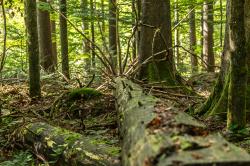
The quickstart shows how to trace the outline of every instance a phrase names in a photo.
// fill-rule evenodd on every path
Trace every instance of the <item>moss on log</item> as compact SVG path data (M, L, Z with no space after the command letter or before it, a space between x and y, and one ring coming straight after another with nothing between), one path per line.
M43 156L49 161L56 165L79 166L84 165L107 166L114 165L118 154L113 152L116 151L115 147L103 144L97 143L95 142L101 142L90 138L84 137L80 134L68 131L58 127L54 127L50 125L45 123L37 122L38 123L33 123L26 126L23 134L25 143L36 153Z
M145 94L139 85L135 84L128 80L121 78L117 78L115 94L117 101L117 107L119 114L119 131L122 142L122 166L159 166L182 165L186 166L190 165L204 165L208 166L217 165L226 165L245 166L250 165L250 155L243 150L226 141L223 137L218 134L210 135L207 131L204 124L199 122L189 115L173 108L169 109L164 109L163 114L167 116L161 127L157 127L159 112L157 115L157 107L159 100L152 96Z

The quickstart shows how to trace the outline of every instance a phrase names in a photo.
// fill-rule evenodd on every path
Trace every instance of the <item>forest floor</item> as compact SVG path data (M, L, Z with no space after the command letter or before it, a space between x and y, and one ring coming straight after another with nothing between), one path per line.
M35 121L42 121L52 125L61 127L84 135L97 144L107 144L113 147L110 152L117 156L117 160L119 160L119 154L121 150L119 144L117 121L117 115L115 109L115 100L111 90L103 89L101 97L77 98L79 97L74 98L74 101L67 101L67 97L64 96L69 89L77 88L77 84L67 84L52 78L47 78L42 81L42 98L31 100L28 96L28 89L27 84L24 80L12 79L7 79L0 82L0 100L2 107L2 120L0 134L0 166L5 165L13 165L23 163L20 165L28 165L31 163L38 165L44 162L33 152L24 148L22 139L20 139L20 129L25 123ZM217 78L217 74L200 74L191 78L186 82L199 96L190 96L184 95L176 89L152 88L147 85L143 85L146 91L160 98L166 103L185 112L189 112L203 104L210 93ZM213 132L217 131L222 132L226 125L224 122L210 119L199 119L207 125L209 131ZM250 137L240 142L234 142L238 145L244 148L250 153ZM54 111L51 119L51 109L55 110Z

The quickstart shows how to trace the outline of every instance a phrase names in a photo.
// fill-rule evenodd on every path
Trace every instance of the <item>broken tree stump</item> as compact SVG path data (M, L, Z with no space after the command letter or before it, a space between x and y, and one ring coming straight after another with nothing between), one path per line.
M250 155L245 151L226 141L223 137L218 134L209 134L206 129L205 125L195 119L189 115L176 109L170 107L168 108L164 107L158 99L150 95L145 94L140 86L124 78L116 78L116 88L115 93L118 112L119 129L122 145L122 165L125 166L181 166L229 166L250 166Z
M101 143L94 139L85 137L80 134L65 130L59 127L55 127L48 124L40 122L35 122L37 123L32 123L26 126L25 127L23 134L25 144L35 153L56 165L79 166L85 165L106 166L115 165L117 161L117 154L114 154L114 147Z

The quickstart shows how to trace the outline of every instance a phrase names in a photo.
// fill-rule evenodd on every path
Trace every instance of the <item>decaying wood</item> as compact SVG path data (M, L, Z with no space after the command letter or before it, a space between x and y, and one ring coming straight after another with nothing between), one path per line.
M214 165L225 166L223 165L245 166L250 165L250 155L243 150L226 141L223 137L218 134L209 134L203 124L187 114L179 111L173 108L158 108L159 100L152 96L145 94L139 85L135 84L128 80L119 77L116 81L116 87L115 94L117 101L117 107L119 114L119 131L122 142L122 166L165 166L176 165L187 166L202 165L210 166ZM160 115L159 117L159 113L166 116L163 122Z
M54 161L55 166L56 165L79 166L84 165L106 166L115 165L116 161L116 155L112 153L112 147L108 145L100 144L93 140L93 138L89 138L85 137L80 134L69 131L58 127L54 127L46 123L36 122L37 123L32 123L26 126L23 135L25 144L37 155L41 156L49 161Z

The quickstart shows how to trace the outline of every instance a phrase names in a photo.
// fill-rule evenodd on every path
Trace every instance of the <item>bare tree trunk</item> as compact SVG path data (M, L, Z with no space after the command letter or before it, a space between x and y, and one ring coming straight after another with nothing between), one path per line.
M213 30L214 32L213 25L213 0L206 0L204 3L203 10L204 14L203 15L203 40L203 57L207 64L206 69L209 72L214 72L215 70L214 65L215 67L215 62L213 48L214 44L213 37Z
M39 40L39 46L40 56L41 60L40 61L41 65L46 72L50 73L55 71L55 68L53 58L52 43L51 30L50 13L46 10L38 8L38 28L39 36L38 34ZM40 3L45 3L48 1L46 0L39 0Z
M246 46L245 48L246 42L245 29L244 8L249 11L249 6L245 7L245 0L235 0L231 1L231 5L230 12L231 14L229 22L230 54L230 73L228 97L228 105L227 126L228 130L238 130L244 128L246 125L246 107L247 77L248 71L247 60L249 56L249 49L246 53Z
M37 15L36 4L36 0L26 0L24 1L25 9L25 20L27 32L27 43L28 47L29 63L29 93L30 97L39 97L41 96L40 77L39 57L39 52L37 24Z
M61 50L62 68L62 72L66 78L67 76L68 80L70 77L69 66L68 49L68 36L67 21L64 17L60 15L60 38ZM60 0L60 13L62 13L66 18L67 16L67 4L66 0Z
M179 4L178 0L175 0L175 8L174 13L175 21L175 25L177 25L179 21L179 14L178 7L179 9ZM174 52L176 60L176 69L177 67L177 70L180 65L180 56L179 47L175 47ZM175 46L179 46L180 45L179 34L179 29L177 28L175 28L174 33L174 40Z
M56 24L55 20L51 20L51 25L52 39L52 48L53 62L56 69L57 67L58 61L57 56L58 52L57 51L57 44L56 39L57 41L56 28Z
M172 47L171 23L170 12L170 2L165 0L161 0L157 1L153 0L142 0L142 22L140 43L139 54L139 62L142 66L140 73L140 79L146 79L151 82L156 81L165 81L169 84L175 84L175 70L173 56L173 52L168 48ZM150 63L143 64L146 59L151 58Z
M86 16L88 16L89 3L88 0L81 0L82 16L82 29L84 34L88 37L90 36L89 29L89 21L88 21ZM84 38L83 39L83 53L88 55L85 59L85 64L84 68L87 74L90 73L91 63L90 53L91 49L90 50L91 46L91 43L87 40Z
M195 51L196 51L197 40L196 37L196 31L195 14L196 14L195 12L194 5L190 5L190 10L192 10L192 12L191 12L189 17L190 33L189 35L190 39L190 49L193 54L192 56L191 54L191 64L192 72L193 74L197 73L198 69L198 59ZM194 2L193 0L192 2Z
M91 37L92 43L95 43L95 29L94 29L95 27L94 22L95 24L94 18L95 20L94 11L95 9L93 0L90 0L90 8L91 12L90 10L91 18ZM93 44L91 44L92 57L91 58L91 66L93 70L95 70L96 64L95 55L96 57L95 52L95 45Z
M2 71L4 66L6 56L6 52L7 36L7 22L5 8L4 0L1 0L0 3L1 3L1 7L3 16L3 39L4 37L3 42L3 50L1 60L0 68L0 72Z
M109 48L111 55L112 65L113 65L116 70L117 68L117 18L117 7L116 0L109 0Z

